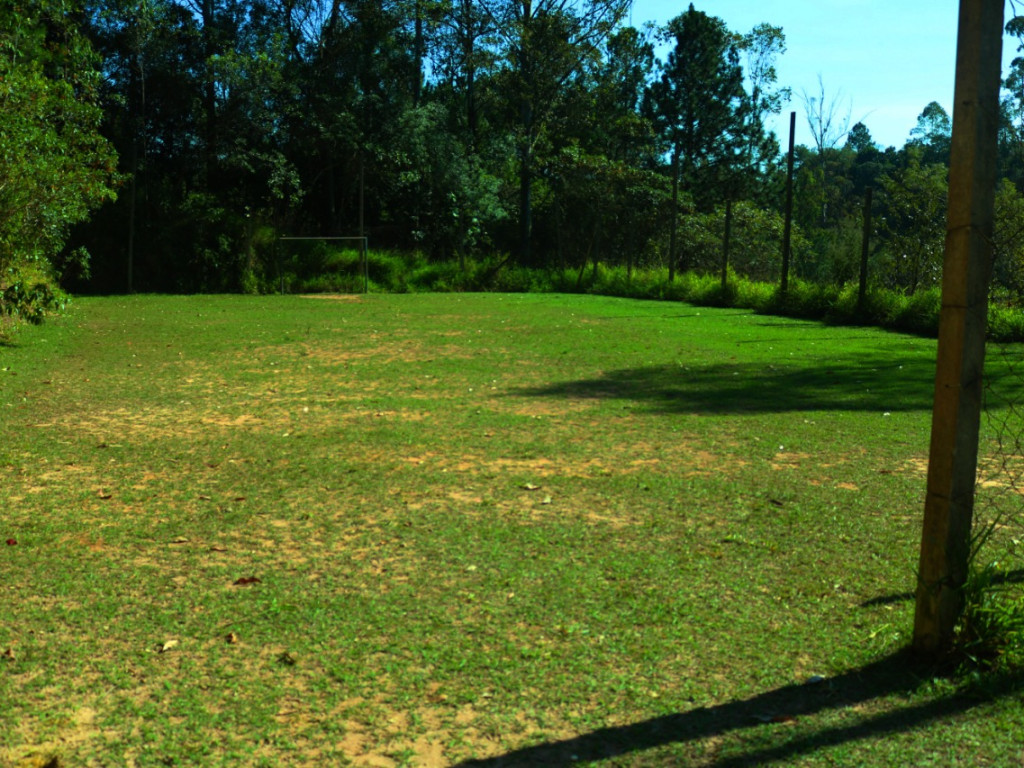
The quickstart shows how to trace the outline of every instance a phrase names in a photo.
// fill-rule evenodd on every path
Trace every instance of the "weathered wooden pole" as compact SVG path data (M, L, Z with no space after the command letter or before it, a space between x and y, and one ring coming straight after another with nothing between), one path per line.
M782 252L782 269L780 287L780 293L785 294L788 290L788 276L790 264L793 197L794 156L796 112L792 111L790 116L789 137L787 164L787 177L784 226Z
M868 271L868 261L871 231L872 213L872 189L869 185L865 191L865 198L863 214L863 220L862 241L857 308L858 315L863 315L865 311Z
M961 0L960 5L948 210L932 432L917 589L913 644L916 652L938 658L950 648L963 603L962 588L967 577L976 475L989 282L992 268L992 248L1004 0Z

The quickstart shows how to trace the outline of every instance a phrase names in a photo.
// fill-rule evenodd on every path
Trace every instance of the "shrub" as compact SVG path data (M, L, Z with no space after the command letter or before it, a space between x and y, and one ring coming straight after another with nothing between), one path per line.
M934 287L906 296L901 296L898 292L893 292L896 315L891 318L891 326L895 329L925 335L937 336L939 316L941 307L941 288Z
M1024 340L1024 309L1009 306L993 305L989 309L988 328L988 335L991 340L1003 343Z

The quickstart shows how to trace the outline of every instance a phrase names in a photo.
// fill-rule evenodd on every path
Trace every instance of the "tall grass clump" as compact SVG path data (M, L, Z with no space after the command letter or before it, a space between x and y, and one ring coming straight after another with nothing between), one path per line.
M981 566L972 564L968 579L963 589L964 607L957 626L954 651L961 661L976 669L1013 668L1024 668L1024 593L1018 580L997 561Z

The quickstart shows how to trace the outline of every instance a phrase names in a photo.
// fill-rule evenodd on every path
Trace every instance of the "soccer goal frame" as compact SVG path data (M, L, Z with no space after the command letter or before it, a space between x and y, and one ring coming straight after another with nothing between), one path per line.
M364 236L281 236L280 241L358 241L360 244L360 264L364 281L363 290L364 295L368 293L368 237Z

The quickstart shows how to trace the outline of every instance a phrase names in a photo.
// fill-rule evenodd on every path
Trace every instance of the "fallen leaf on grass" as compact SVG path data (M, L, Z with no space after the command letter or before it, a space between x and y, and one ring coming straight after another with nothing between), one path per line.
M13 661L17 658L13 650L9 648L5 650L1 655L0 653L0 658L9 661Z
M225 641L229 644L236 644L239 642L239 638L237 634L233 632L229 632L225 637Z
M106 492L102 490L98 492L98 498L102 500L109 500L113 498L113 494Z
M247 585L257 583L261 583L261 579L258 577L252 576L250 577L242 577L233 582L234 585Z
M285 651L277 655L277 661L281 664L287 666L293 666L296 664L296 660L289 652Z
M164 653L169 651L176 647L180 641L172 639L165 642L159 647L159 653Z
M766 715L755 715L753 718L763 723L790 724L794 723L798 720L796 716L788 714L784 714Z
M529 491L534 491L538 490L542 487L528 482L522 486L523 489Z
M552 498L549 494L542 499L541 504L547 505L552 503Z
M225 547L215 546L211 546L208 551L217 552L225 552L229 550Z
M181 544L188 543L189 539L180 536L173 539L170 543L173 544Z
M10 546L14 546L17 545L17 540L13 538L10 538L6 539L6 545Z
M209 496L200 494L197 499L204 501L211 501L212 499L213 498Z

